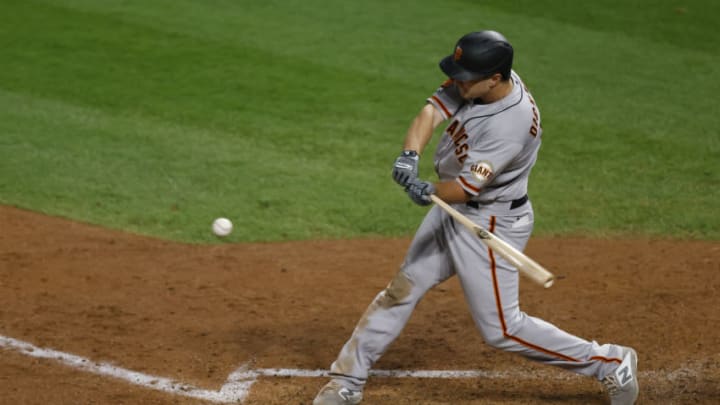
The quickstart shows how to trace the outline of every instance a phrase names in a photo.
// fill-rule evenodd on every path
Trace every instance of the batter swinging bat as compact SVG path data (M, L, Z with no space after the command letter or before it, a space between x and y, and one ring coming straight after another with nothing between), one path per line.
M555 280L555 276L539 264L527 256L504 241L475 223L433 194L430 197L434 203L441 207L455 219L470 230L477 235L484 244L517 268L522 273L527 276L533 281L541 285L546 288L552 286Z

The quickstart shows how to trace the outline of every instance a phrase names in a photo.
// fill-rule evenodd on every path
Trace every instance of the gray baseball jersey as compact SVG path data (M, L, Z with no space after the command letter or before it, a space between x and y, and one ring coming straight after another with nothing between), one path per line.
M486 203L498 201L511 201L526 195L530 171L535 162L541 139L540 115L533 99L516 74L512 74L514 85L510 94L497 102L486 105L462 100L450 79L427 100L441 111L445 119L452 119L437 147L435 157L435 168L441 181L456 180L475 201Z
M508 351L515 352L533 360L566 368L580 374L603 378L617 368L622 361L622 347L614 344L600 344L574 336L542 320L526 314L519 309L519 272L487 247L471 232L459 224L440 207L432 206L415 234L400 270L388 286L375 297L331 367L332 377L348 389L362 389L371 367L400 333L418 302L429 289L455 275L459 278L474 321L487 344ZM462 213L520 250L524 249L533 229L534 217L532 206L526 195L529 175L537 157L542 135L540 112L532 96L519 77L513 71L511 92L499 101L489 104L468 102L460 98L453 82L447 82L428 99L449 123L438 145L435 156L436 172L442 181L457 181L472 198L470 203L453 205Z

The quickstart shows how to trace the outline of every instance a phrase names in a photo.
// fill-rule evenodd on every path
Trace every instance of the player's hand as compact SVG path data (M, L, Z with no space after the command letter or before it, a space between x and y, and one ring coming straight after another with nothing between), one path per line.
M416 151L406 150L399 155L393 164L392 176L395 182L402 186L407 186L409 181L414 178L417 178L418 174L418 165L419 157Z
M423 206L431 205L432 201L430 195L434 194L436 190L434 185L430 182L420 180L416 177L412 177L406 186L405 190L412 201L417 204Z

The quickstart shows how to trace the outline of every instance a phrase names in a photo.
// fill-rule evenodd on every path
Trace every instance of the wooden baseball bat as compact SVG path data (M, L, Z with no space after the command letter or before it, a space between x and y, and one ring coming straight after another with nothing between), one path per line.
M544 287L548 288L554 284L555 276L539 264L500 238L478 225L433 194L430 197L434 203L442 208L447 212L455 219L478 236L483 243L514 266L523 274Z

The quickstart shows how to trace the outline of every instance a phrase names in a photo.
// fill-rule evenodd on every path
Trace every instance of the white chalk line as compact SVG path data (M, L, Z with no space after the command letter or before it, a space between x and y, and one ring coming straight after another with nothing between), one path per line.
M561 380L582 379L588 377L561 370L549 369L550 370L527 371L500 371L478 370L370 370L369 377L400 378L441 379L467 379L471 378L490 379L535 380L542 379ZM329 370L313 370L291 369L266 368L249 370L236 373L244 379L263 377L329 377ZM664 381L672 381L682 378L695 378L699 375L698 371L692 368L683 367L675 370L667 371L646 370L638 372L640 378L647 381L659 382Z
M137 372L103 362L94 362L88 359L75 355L50 349L41 348L26 342L0 335L0 347L12 350L31 357L53 360L73 368L94 374L106 376L125 381L132 384L158 391L220 403L241 403L247 397L250 388L255 381L238 378L238 375L246 373L246 366L242 366L230 375L224 385L217 391L203 389L167 378Z
M249 369L249 363L243 365L231 373L218 391L203 389L167 378L137 372L103 362L96 362L80 356L45 348L41 348L30 343L0 335L0 348L11 350L32 357L53 360L70 367L94 374L115 378L138 386L171 394L195 398L218 403L242 403L247 397L253 384L259 377L289 377L302 378L329 377L329 370L313 370L273 368ZM472 378L495 379L532 380L542 379L567 380L578 378L588 378L571 373L550 369L534 371L497 371L475 370L370 370L370 377L440 379L463 379ZM700 375L696 367L683 367L678 369L667 371L648 370L638 372L641 380L656 382L670 382L680 379L695 378Z

